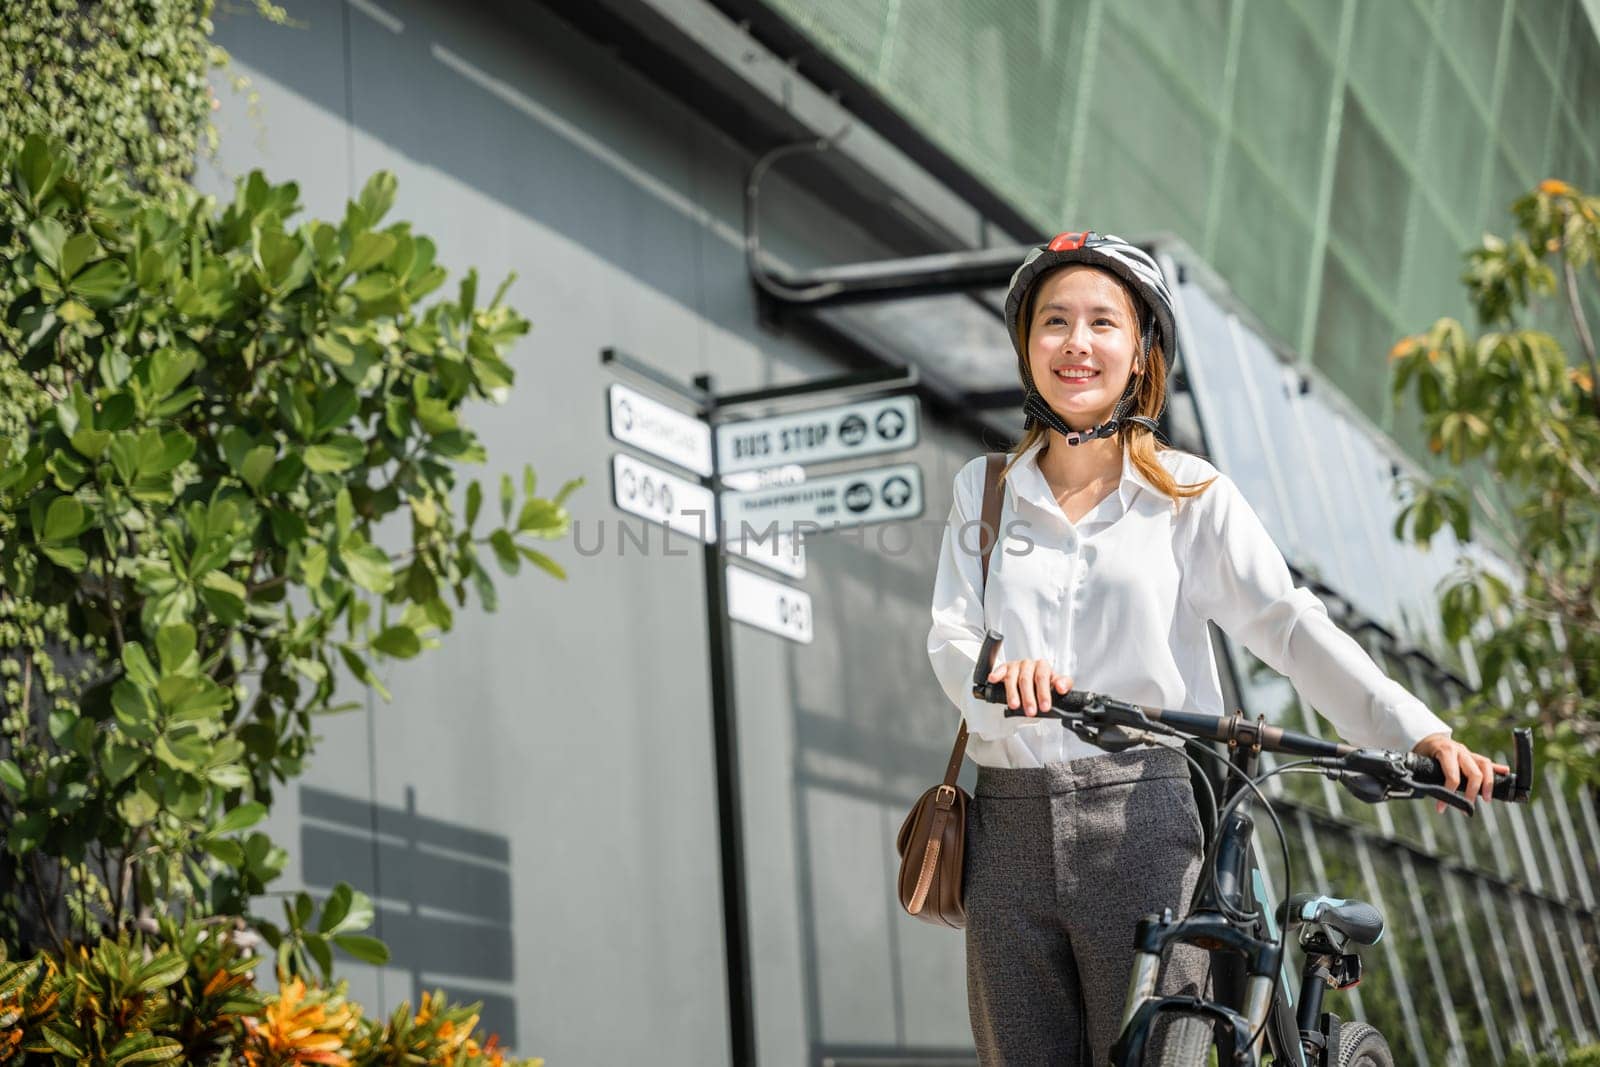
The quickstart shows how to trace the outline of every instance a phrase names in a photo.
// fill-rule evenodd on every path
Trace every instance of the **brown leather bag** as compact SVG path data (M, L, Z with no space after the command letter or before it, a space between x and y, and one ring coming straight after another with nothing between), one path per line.
M942 783L927 790L914 804L896 836L899 856L898 896L907 913L923 921L955 929L963 929L966 919L963 896L963 867L968 793L957 785L969 731L962 720ZM1000 507L1003 489L999 476L1005 457L1003 453L990 453L987 458L980 538L980 554L984 590L986 586L990 555L998 539Z

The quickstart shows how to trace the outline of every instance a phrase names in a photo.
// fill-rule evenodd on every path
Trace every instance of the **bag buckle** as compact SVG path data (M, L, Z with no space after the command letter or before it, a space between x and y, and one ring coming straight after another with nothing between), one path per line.
M953 806L956 798L956 789L950 785L940 784L935 791L935 802L938 806L948 808Z

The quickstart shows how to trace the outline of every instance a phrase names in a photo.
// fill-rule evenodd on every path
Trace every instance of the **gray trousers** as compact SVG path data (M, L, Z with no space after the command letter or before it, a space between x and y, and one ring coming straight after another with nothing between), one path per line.
M1188 905L1200 871L1202 831L1184 757L1166 748L1151 747L1023 769L980 767L967 825L965 861L966 957L970 1020L981 1065L1103 1067L1119 1031L1132 964L1134 928L1141 917L1170 908L1179 916ZM1173 945L1165 956L1157 991L1161 995L1209 991L1208 954L1195 946ZM1164 1033L1161 1026L1147 1052L1154 1054Z

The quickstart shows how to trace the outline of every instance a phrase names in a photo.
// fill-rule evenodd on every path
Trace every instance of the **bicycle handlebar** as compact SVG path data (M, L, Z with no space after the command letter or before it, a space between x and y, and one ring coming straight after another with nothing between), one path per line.
M1354 795L1369 802L1420 796L1441 800L1471 815L1473 802L1443 785L1445 775L1436 760L1420 754L1353 746L1266 724L1264 719L1249 720L1240 713L1225 717L1144 707L1088 691L1072 690L1064 694L1053 694L1050 708L1039 711L1037 717L1057 719L1094 742L1115 750L1151 740L1155 735L1184 736L1311 758L1313 764L1343 783ZM1525 802L1532 796L1533 766L1531 730L1513 729L1514 757L1511 773L1495 775L1492 796L1500 801ZM973 675L973 696L989 703L1007 702L1004 684L987 682L989 666L1003 635L990 629L986 634ZM1005 709L1007 718L1026 714L1021 709Z

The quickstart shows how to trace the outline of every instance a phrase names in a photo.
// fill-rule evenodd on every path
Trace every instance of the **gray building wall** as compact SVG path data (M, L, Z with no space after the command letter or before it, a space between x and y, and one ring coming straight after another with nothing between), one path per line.
M252 167L299 183L307 217L337 217L371 171L386 167L400 178L394 218L433 238L453 279L476 265L485 292L516 270L508 298L535 326L511 355L519 377L508 404L472 414L491 456L486 482L531 461L547 490L578 474L588 481L570 500L584 553L570 540L550 547L570 576L564 584L537 572L500 580L499 612L463 611L440 648L387 672L394 702L322 721L323 741L300 788L286 788L271 827L293 856L283 887L323 890L342 877L373 893L394 961L384 969L345 963L354 993L379 1012L436 985L486 1003L486 1023L553 1065L728 1062L718 841L701 561L688 542L627 522L648 537L648 556L620 540L611 499L601 346L615 345L682 379L710 371L720 391L786 382L841 369L828 353L759 327L740 245L744 152L536 5L512 17L463 6L296 0L289 28L221 9L216 34L249 86L229 91L218 78L220 149L198 180L222 197ZM734 632L758 1030L763 1064L802 1064L815 1048L969 1047L958 938L902 919L891 899L893 839L900 815L946 755L955 719L927 669L923 647L934 557L955 471L979 446L930 426L918 451L929 496L923 520L890 534L814 542L804 587L815 599L817 641L804 648L740 626ZM796 266L885 255L826 206L775 180L763 202L763 242Z
M323 721L324 741L303 782L285 791L271 826L293 856L283 887L323 891L342 878L374 894L394 961L384 969L345 964L356 997L380 1012L437 985L486 1004L484 1021L524 1051L556 1064L726 1064L729 1059L717 816L701 556L688 542L623 518L612 503L601 347L618 346L682 380L713 373L719 392L796 381L841 370L841 354L760 323L740 244L747 154L703 119L537 5L456 7L411 0L294 0L290 28L221 10L217 36L250 86L220 93L221 149L199 181L220 194L251 167L300 183L308 216L336 217L370 172L386 167L401 180L394 215L433 238L454 280L476 265L486 293L514 269L509 298L535 325L512 355L520 379L507 404L473 413L491 457L484 481L532 462L547 490L580 474L575 537L549 548L571 576L564 584L537 572L500 580L499 612L463 611L441 647L386 674L394 701ZM876 1055L915 1055L917 1063L971 1062L960 937L903 918L893 900L894 835L905 809L944 762L956 720L923 654L934 562L954 472L986 443L925 416L918 460L927 494L922 518L808 544L816 639L805 647L741 626L733 629L757 1038L763 1065L866 1062ZM1450 1057L1479 1056L1474 1030L1492 1018L1490 1059L1555 1032L1600 1032L1593 886L1600 832L1592 806L1561 804L1552 781L1542 804L1461 826L1286 788L1274 794L1295 821L1296 862L1338 893L1383 898L1408 937L1387 939L1351 1009L1382 1023L1403 1058L1444 1026ZM1218 463L1246 480L1270 446L1251 437L1271 421L1243 404L1302 419L1327 382L1304 401L1263 341L1215 313L1215 332L1186 325ZM890 256L838 210L771 175L762 194L763 245L794 267ZM1310 728L1286 683L1262 681L1237 649L1228 652L1247 712ZM1372 573L1412 586L1420 604L1453 550L1414 566L1397 547L1373 539ZM1481 929L1511 944L1463 988L1450 961ZM1395 649L1370 645L1380 664L1439 707L1451 699ZM1387 624L1390 589L1333 571L1324 576ZM1250 497L1271 524L1305 509L1266 478ZM1356 464L1314 492L1330 515L1360 490ZM1319 540L1281 534L1291 561L1317 572ZM1407 642L1432 646L1431 616L1400 628ZM1451 919L1405 908L1447 897ZM1181 296L1193 316L1208 299L1191 284ZM1318 471L1340 466L1331 452L1304 457Z

